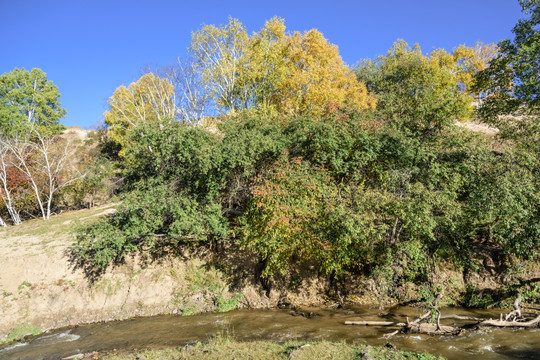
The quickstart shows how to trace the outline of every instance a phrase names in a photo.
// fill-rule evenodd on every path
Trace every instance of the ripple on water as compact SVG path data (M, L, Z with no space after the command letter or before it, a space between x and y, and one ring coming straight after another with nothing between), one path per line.
M4 348L0 349L0 353L3 352L4 352L20 347L26 346L29 344L25 342L26 343L15 343Z
M47 335L41 336L34 339L29 342L34 345L38 344L41 345L48 345L63 342L70 342L78 340L80 336L75 334L71 334L71 329L64 332Z
M486 345L481 347L482 350L486 350L490 352L494 352L494 351L490 345Z

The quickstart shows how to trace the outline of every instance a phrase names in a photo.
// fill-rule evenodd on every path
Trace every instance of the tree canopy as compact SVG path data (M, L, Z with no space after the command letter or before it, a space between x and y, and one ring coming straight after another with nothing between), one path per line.
M59 120L66 115L66 110L62 108L59 100L61 96L58 89L41 69L35 68L29 72L23 68L20 69L16 68L8 73L0 74L0 129L5 134L20 130L32 124L39 127L53 131L58 131L59 127Z
M287 33L283 19L274 18L266 22L261 30L249 36L243 25L238 20L230 18L228 25L220 26L208 25L193 34L189 50L194 59L194 67L201 75L205 86L212 99L217 114L221 114L259 107L272 109L280 114L288 116L319 116L330 106L346 106L359 111L374 107L375 101L367 92L365 86L356 79L352 71L343 61L336 46L329 43L320 32L314 29L304 32Z
M175 119L177 112L174 96L174 90L172 85L167 79L161 78L152 73L147 73L127 87L123 85L117 88L113 94L108 100L109 110L105 112L104 117L105 122L108 126L108 135L110 140L118 144L122 149L130 137L126 134L133 129L137 124L148 123L152 123L161 126Z

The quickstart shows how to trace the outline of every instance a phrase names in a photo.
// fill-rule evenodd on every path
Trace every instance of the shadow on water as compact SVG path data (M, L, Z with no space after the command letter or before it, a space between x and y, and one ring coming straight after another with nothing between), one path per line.
M329 310L325 309L309 309L320 316L307 317L293 316L286 310L244 310L225 313L209 313L186 317L176 316L160 316L97 324L85 325L70 329L60 329L53 332L34 337L27 342L11 344L0 348L0 359L56 359L82 353L110 351L116 349L123 351L131 351L137 349L175 347L199 341L206 341L219 334L227 334L240 341L259 340L268 340L282 343L289 341L318 341L322 340L339 341L343 340L353 343L376 345L384 345L388 342L381 336L393 329L373 327L344 325L344 321L353 319L376 320L380 318L374 309L366 307L359 307L352 309ZM456 337L432 337L424 335L397 335L389 341L392 345L401 350L432 353L442 355L450 359L480 358L485 359L540 359L540 329L519 330L505 329L484 329L476 331L469 331L464 335ZM421 310L410 307L399 307L386 310L385 318L403 321L405 316L412 318L420 314ZM498 316L492 311L470 311L462 309L452 309L452 312L464 315L491 317Z

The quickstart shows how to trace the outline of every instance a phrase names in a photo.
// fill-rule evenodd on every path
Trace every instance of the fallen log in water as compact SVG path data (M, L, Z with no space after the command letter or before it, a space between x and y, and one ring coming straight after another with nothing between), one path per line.
M519 293L513 305L513 311L509 312L505 317L502 313L499 320L486 319L469 316L464 316L453 314L442 315L438 307L438 303L442 297L442 293L438 295L428 311L411 323L407 317L406 323L394 321L346 321L345 325L353 325L376 326L390 327L395 326L400 327L396 331L383 335L388 339L399 333L418 333L432 335L456 335L462 332L466 327L475 326L481 327L485 326L502 327L534 327L540 325L540 314L535 318L530 320L526 320L526 315L522 314L520 304L522 298ZM468 321L472 321L476 323L460 327L443 325L439 324L441 319L452 319ZM424 323L427 319L431 318L435 313L437 316L436 323Z
M375 326L399 326L401 327L407 325L404 323L399 322L379 321L345 321L345 325L354 325Z
M460 333L462 329L458 327L439 325L431 323L422 323L411 327L407 330L411 333L416 333L432 335L456 335Z
M486 319L468 316L464 316L455 314L447 314L445 315L441 315L441 319L452 319L456 320L473 321L483 321Z

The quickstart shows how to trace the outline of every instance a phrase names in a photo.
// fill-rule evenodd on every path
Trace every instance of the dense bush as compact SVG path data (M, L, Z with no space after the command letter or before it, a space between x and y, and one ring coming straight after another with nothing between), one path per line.
M266 263L265 276L287 271L289 266L305 261L315 261L323 272L336 275L352 271L372 272L390 268L392 282L413 281L423 282L428 278L429 263L439 258L452 259L463 266L470 266L472 255L486 242L509 255L534 256L538 242L538 184L523 157L509 149L503 153L492 151L490 142L451 125L428 139L396 131L391 123L373 126L372 114L348 114L344 119L338 112L319 119L292 118L285 126L261 116L249 114L223 120L215 133L176 121L161 129L145 125L135 128L132 144L125 152L125 178L127 191L116 214L79 232L76 253L102 268L134 251L159 247L163 239L177 243L238 240L241 246L258 254Z
M468 131L455 125L456 121L472 115L471 69L464 67L465 48L450 54L439 49L427 55L403 42L397 42L387 55L359 66L357 74L378 101L377 108L364 110L329 103L314 114L292 117L258 107L200 121L210 128L171 120L137 124L126 133L119 165L123 170L125 190L117 212L104 220L88 226L79 232L75 249L77 255L101 269L135 251L159 248L165 238L169 243L236 241L243 249L254 252L266 266L262 276L285 272L302 262L317 263L321 272L335 276L356 271L379 278L390 288L408 281L423 283L430 280L430 272L441 258L463 267L475 268L481 259L494 256L530 258L536 256L540 237L540 197L538 153L528 148L528 136L514 136L510 141ZM508 118L508 128L521 118ZM498 125L507 118L498 118Z

